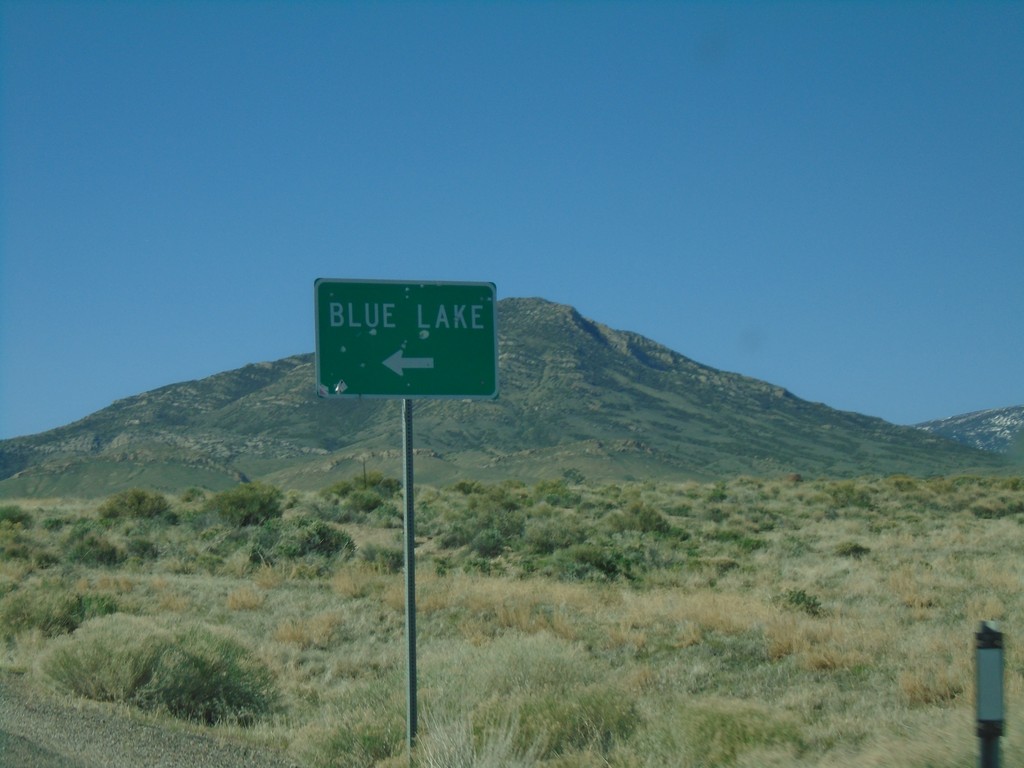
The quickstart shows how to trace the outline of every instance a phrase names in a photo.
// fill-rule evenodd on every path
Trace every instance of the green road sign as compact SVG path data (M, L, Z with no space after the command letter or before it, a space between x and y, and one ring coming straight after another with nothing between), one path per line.
M497 397L497 352L496 291L493 283L425 283L331 279L320 278L314 284L317 392L321 397L492 398Z

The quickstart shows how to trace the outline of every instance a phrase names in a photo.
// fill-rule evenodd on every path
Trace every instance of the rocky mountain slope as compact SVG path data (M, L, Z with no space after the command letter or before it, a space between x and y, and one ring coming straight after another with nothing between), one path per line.
M1000 470L1004 460L923 431L801 400L779 386L704 366L637 334L614 330L581 316L574 308L537 299L505 299L499 303L499 372L501 395L496 401L416 400L414 415L417 482L442 483L457 479L548 478L571 472L591 480L716 478L742 474L774 475L790 473L836 476L900 473L928 474ZM365 466L400 476L402 449L400 403L392 400L323 401L315 396L312 354L251 365L199 380L170 385L119 401L75 423L40 434L0 442L0 495L102 495L138 484L170 491L196 486L221 488L241 480L261 478L287 487L320 488Z
M915 426L934 434L947 438L978 449L1004 454L1008 454L1021 451L1024 447L1021 442L1024 437L1024 405L1012 407L985 410L956 416L950 418L926 422Z

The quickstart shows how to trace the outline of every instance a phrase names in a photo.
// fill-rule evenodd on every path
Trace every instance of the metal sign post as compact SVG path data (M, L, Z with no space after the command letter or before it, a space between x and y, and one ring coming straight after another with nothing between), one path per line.
M418 721L417 698L416 641L415 576L415 530L413 476L413 405L411 399L403 399L403 434L404 450L403 473L404 495L404 549L406 604L407 685L407 748L410 755L416 738Z

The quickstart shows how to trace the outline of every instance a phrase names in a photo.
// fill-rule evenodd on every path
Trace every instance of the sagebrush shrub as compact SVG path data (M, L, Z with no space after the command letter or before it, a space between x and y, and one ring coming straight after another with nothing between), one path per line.
M133 702L144 708L165 710L176 717L212 725L221 722L236 722L241 725L250 725L273 709L276 699L273 677L269 669L254 658L244 646L202 627L195 626L175 634L172 645L163 649L148 681L136 693Z
M180 498L183 503L191 503L203 500L206 496L206 492L200 488L195 487L191 487L182 492Z
M526 521L524 539L529 550L537 554L551 554L558 550L567 548L584 540L588 532L582 522L577 518L562 514L540 517L532 516Z
M370 471L364 475L354 478L337 482L321 490L321 495L327 497L345 498L357 490L372 490L379 496L385 499L392 497L401 489L402 485L398 479L386 477L380 471Z
M855 559L859 559L868 555L871 551L869 547L856 542L843 542L836 546L835 553L839 556L851 557Z
M833 484L827 491L837 507L853 507L863 509L870 509L873 504L870 490L861 484L852 481L841 481Z
M32 516L17 505L4 505L0 507L0 523L7 523L13 525L19 525L26 529L32 527Z
M85 623L75 634L56 643L43 660L43 671L68 690L91 699L119 702L150 710L166 712L178 718L209 724L228 722L249 725L273 710L278 699L272 672L241 644L202 626L196 625L175 632L154 626L152 620L120 615L115 615Z
M134 537L128 540L127 545L128 556L142 560L154 560L158 558L160 553L159 547L153 540L143 537Z
M112 597L106 596L77 594L60 583L43 583L23 587L4 596L0 601L0 636L9 639L24 631L37 630L47 637L53 637L73 632L87 619L110 614L118 611L118 605Z
M92 566L116 566L125 559L125 552L102 535L94 532L89 532L80 538L73 538L66 554L67 561Z
M380 546L373 544L364 544L360 549L360 558L379 571L387 573L397 573L403 570L404 564L404 552L401 548L385 546Z
M110 496L99 508L98 513L101 519L110 519L126 517L138 519L168 517L171 512L171 506L166 497L159 493L137 488L132 488Z
M357 490L352 492L345 497L346 506L350 509L357 512L366 513L371 512L383 504L384 500L379 493L371 490Z
M523 512L516 510L511 510L499 505L478 502L465 509L450 511L446 526L439 522L440 532L440 542L447 547L456 547L467 546L474 552L483 557L495 557L507 547L515 548L521 541L525 530L526 518Z
M672 531L672 527L658 511L650 506L641 502L633 502L623 511L609 516L607 522L611 529L618 532L633 530L645 533L666 534Z
M555 507L576 507L582 502L582 494L575 490L569 488L565 479L539 481L532 490L532 495L535 502L544 501Z
M48 676L70 692L93 700L128 703L132 701L138 690L150 680L160 655L172 640L170 632L155 628L150 620L126 616L115 616L96 620L90 623L73 636L55 644L43 659L42 668Z
M282 506L283 492L274 486L259 482L243 484L216 494L208 500L207 507L217 512L227 523L237 526L247 526L260 525L272 519L281 517L283 513Z
M819 598L812 594L807 593L804 589L788 589L784 596L785 603L789 606L795 609L800 610L810 616L817 617L823 615L824 609Z
M629 552L607 541L602 543L589 543L576 544L557 552L552 562L557 576L571 580L581 580L596 579L603 580L630 579L634 578L640 564L635 552Z
M324 521L307 516L296 516L283 520L276 519L267 521L258 529L250 548L250 561L271 564L281 559L296 559L310 556L351 558L355 553L356 547L352 538L344 531Z

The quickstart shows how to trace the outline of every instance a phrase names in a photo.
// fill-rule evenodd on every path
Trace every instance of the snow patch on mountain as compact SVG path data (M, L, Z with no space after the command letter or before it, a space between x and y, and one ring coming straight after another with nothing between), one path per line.
M1024 405L979 411L922 423L914 426L932 433L980 449L998 453L1009 453L1024 440Z

